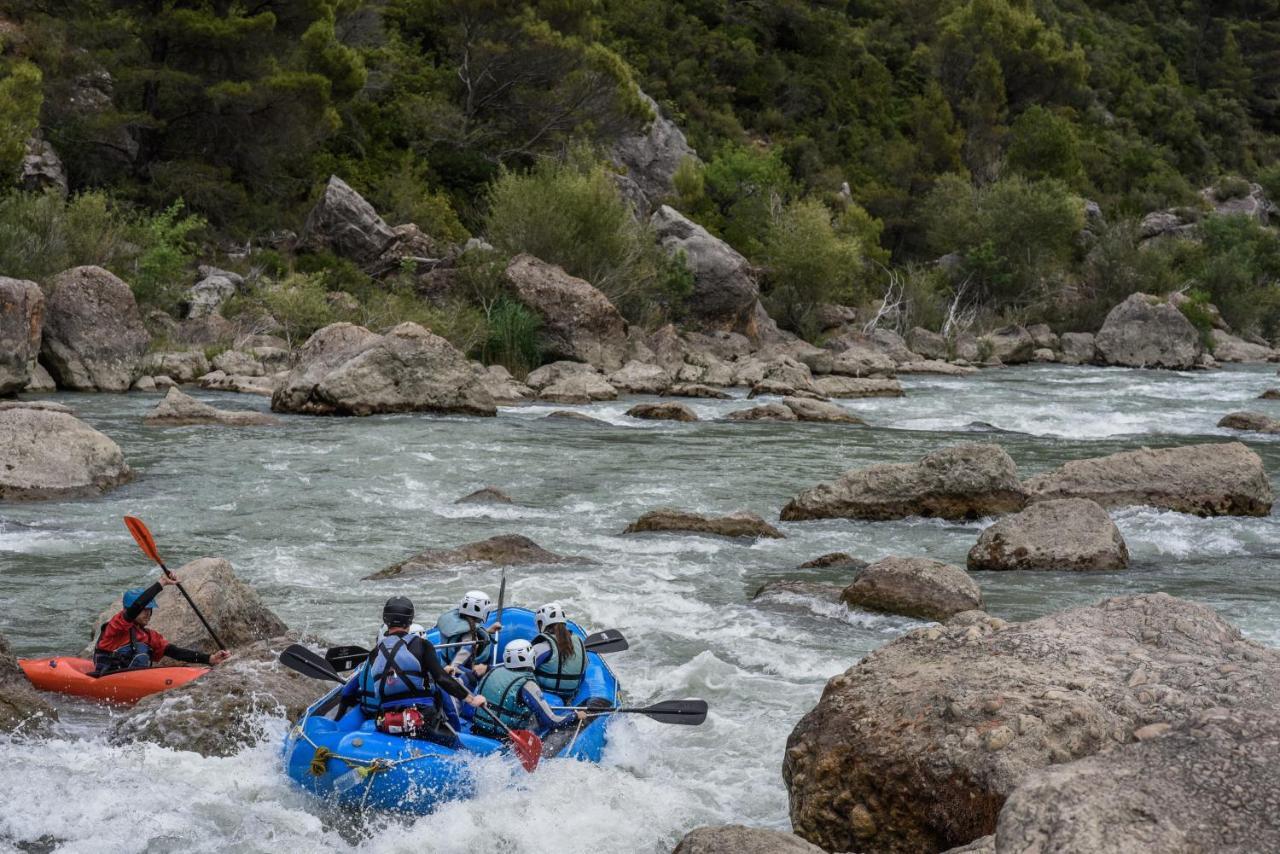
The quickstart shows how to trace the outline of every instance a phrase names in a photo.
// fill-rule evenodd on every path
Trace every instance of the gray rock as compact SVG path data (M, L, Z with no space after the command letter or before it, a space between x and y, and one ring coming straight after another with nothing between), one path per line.
M1099 571L1124 569L1128 565L1129 553L1120 532L1105 510L1095 502L1084 499L1061 499L1036 502L1017 514L1003 518L984 530L968 555L969 570L1050 570Z
M1245 195L1228 199L1220 198L1214 188L1205 188L1200 194L1214 207L1214 213L1220 216L1246 216L1265 226L1269 223L1270 215L1276 212L1275 206L1268 200L1261 185L1256 183L1250 183L1249 192Z
M814 558L799 565L797 569L834 568L859 570L868 566L868 562L852 557L844 552L833 552Z
M850 377L892 377L896 374L897 362L867 339L861 336L844 336L832 343L841 349L827 352L816 353L806 357L806 363L814 374Z
M185 298L187 318L198 319L220 314L222 304L235 295L244 282L243 277L236 273L205 265L199 268L200 279L188 291Z
M917 361L900 363L895 367L898 374L935 374L953 376L968 376L977 372L977 368L935 360L921 360Z
M932 360L944 360L950 357L950 350L946 338L940 334L920 327L914 327L908 334L906 340L911 351Z
M808 422L853 424L865 426L866 422L839 406L828 402L798 397L785 397L782 403L793 412L799 421Z
M125 462L121 448L106 436L69 414L44 407L17 407L0 410L0 479L0 501L56 500L99 495L132 479L134 473Z
M650 223L662 247L672 256L682 252L694 279L693 292L687 303L693 318L708 328L740 332L749 336L757 332L755 314L759 291L753 268L745 258L731 247L669 206L663 205L651 216Z
M131 388L132 391L147 393L152 393L157 391L157 386L154 378L150 376L143 376L136 379Z
M589 564L593 561L579 557L558 555L542 548L528 538L520 535L502 535L451 549L430 548L387 568L366 576L364 580L380 580L409 576L471 564L482 567Z
M322 196L308 216L303 230L303 241L316 249L327 249L362 266L376 262L397 239L397 235L362 196L335 175L330 178Z
M600 377L599 371L594 367L583 362L567 361L558 361L538 368L530 372L524 382L535 391L539 391L568 377L586 374Z
M620 178L634 189L628 196L639 201L638 214L646 217L650 211L674 193L673 178L681 163L687 159L697 162L697 155L677 125L663 115L657 103L641 91L640 97L650 109L655 118L642 130L619 137L612 148L611 159L624 171Z
M1276 350L1268 346L1261 345L1247 341L1218 329L1214 329L1212 333L1213 341L1213 357L1220 362L1262 362L1275 361L1278 355Z
M904 391L899 381L895 379L877 378L856 378L844 376L824 376L813 379L812 390L825 397L834 398L898 397L904 396Z
M610 423L601 419L578 412L566 410L556 410L544 416L542 420L547 420L569 422L579 422L595 426L612 427Z
M1064 360L1080 364L1090 364L1096 359L1096 353L1095 336L1090 333L1064 333L1060 340Z
M454 504L505 504L509 505L514 503L513 499L504 491L494 486L488 486L468 494L456 500Z
M860 570L854 580L842 593L842 600L852 607L932 620L944 620L960 612L983 608L981 590L962 568L932 559L913 557L886 557Z
M869 336L871 343L878 348L896 363L919 361L919 356L910 350L902 336L890 329L880 327L873 330Z
M234 375L229 375L222 371L213 371L198 378L198 383L203 389L262 395L272 397L288 375L287 372L269 377Z
M920 852L945 850L997 832L996 821L1007 796L1049 767L1114 750L1158 722L1178 726L1220 707L1273 709L1280 698L1280 652L1247 640L1209 608L1160 594L1117 598L1014 625L989 617L961 625L918 629L888 644L829 682L820 701L798 724L789 738L782 771L790 793L790 815L795 832L830 851ZM1008 850L1093 851L1089 845ZM1072 797L1059 802L1074 809L1082 802ZM1132 816L1150 827L1146 813Z
M532 389L523 383L517 382L507 369L500 365L491 365L478 374L480 384L487 390L497 404L506 404L519 403L532 398L536 395Z
M44 310L44 295L34 282L0 276L0 397L25 390L30 383L41 345L41 332Z
M491 416L497 413L493 398L477 380L465 356L442 338L413 323L405 321L382 336L351 324L332 324L316 332L299 351L297 364L271 397L273 410L316 415L367 415L376 413L413 411Z
M1034 351L1032 361L1039 363L1052 363L1057 361L1057 356L1053 350L1046 348L1039 348Z
M281 424L280 419L265 413L221 410L196 400L173 386L160 402L144 419L146 424L154 426L173 426L207 424L215 424L229 426L271 426Z
M1145 448L1102 457L1071 461L1054 470L1028 479L1023 485L1034 500L1075 497L1091 499L1107 508L1144 505L1203 516L1230 515L1265 516L1270 513L1273 497L1269 480L1258 455L1243 444L1237 443L1203 444L1153 450Z
M652 364L646 364L633 360L628 362L620 369L607 376L608 383L620 391L638 394L664 394L672 384L671 375L662 367Z
M154 352L146 354L142 362L142 370L152 375L165 375L180 383L189 383L210 372L211 366L203 352L196 350L170 352Z
M1135 293L1111 310L1095 339L1097 350L1103 362L1110 365L1185 370L1195 367L1203 349L1198 332L1179 310L1164 300L1145 294Z
M37 737L49 734L52 722L58 720L57 712L31 684L21 670L5 636L0 633L0 733L24 733Z
M951 519L977 518L1022 510L1027 495L1018 480L1016 464L1001 447L989 444L963 444L933 452L916 463L878 465L845 473L832 483L820 484L797 495L781 510L782 521L830 518L885 520L918 515Z
M781 403L769 403L744 410L736 410L727 414L726 419L732 421L770 421L793 422L799 420L794 411L789 407Z
M24 157L21 164L18 185L23 190L34 193L54 192L64 198L68 195L69 187L64 165L53 146L37 135L26 140Z
M673 850L672 854L819 854L823 850L806 842L796 835L776 830L735 825L702 826L688 833Z
M618 396L617 391L598 374L593 372L583 372L565 376L561 379L541 389L538 393L538 399L548 402L566 404L584 404L596 401L615 400Z
M1275 434L1280 434L1280 420L1258 412L1248 411L1240 411L1227 414L1216 425L1221 428Z
M1144 241L1166 236L1182 236L1190 233L1190 229L1194 229L1194 224L1186 222L1178 213L1170 210L1150 212L1141 221L1139 227L1140 238Z
M258 377L266 375L267 371L264 365L250 354L235 349L223 351L212 359L212 367L229 375Z
M61 388L82 391L126 392L140 372L141 359L150 341L129 285L101 267L86 266L74 268L54 276L45 287L46 301L41 340L41 359Z
M1276 388L1268 389L1258 396L1258 399L1267 400L1280 400L1280 389Z
M740 511L721 516L712 516L669 508L660 508L644 514L624 530L624 534L657 532L707 534L736 538L762 538L779 539L786 538L783 534L756 514Z
M731 395L717 388L695 383L679 383L672 385L661 393L665 396L716 399L730 399Z
M31 378L24 390L31 393L44 393L56 391L56 384L52 377L44 367L37 361L32 368L31 374Z
M627 339L627 324L608 298L588 282L570 275L559 267L544 262L528 254L519 254L511 260L505 272L505 279L514 297L542 319L538 340L544 353L555 359L587 362L607 370L619 369L626 359Z
M1031 361L1037 345L1032 335L1023 327L1016 325L1010 325L994 331L979 339L988 343L991 349L991 356L1006 364L1019 364Z
M685 422L694 422L699 420L698 416L685 405L673 402L664 402L662 403L644 403L633 406L626 412L626 416L647 420L667 420Z
M1059 336L1053 332L1051 328L1046 324L1041 323L1027 327L1026 331L1032 338L1035 348L1040 349L1059 350L1061 344Z

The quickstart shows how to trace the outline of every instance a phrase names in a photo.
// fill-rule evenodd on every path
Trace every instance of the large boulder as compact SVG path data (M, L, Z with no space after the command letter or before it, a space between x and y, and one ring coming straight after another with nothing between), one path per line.
M1117 598L1014 625L982 615L946 626L915 630L872 653L851 669L829 681L819 703L797 724L788 741L782 774L790 792L790 815L796 833L830 851L935 852L963 845L996 831L996 819L1007 796L1039 769L1111 750L1151 732L1152 725L1179 725L1220 706L1273 708L1280 697L1280 652L1250 641L1208 608L1161 594ZM1094 850L1087 846L1036 850Z
M271 399L273 410L316 415L367 415L376 413L413 411L491 416L497 413L493 398L476 377L466 357L444 339L411 322L403 322L382 336L346 322L320 328L300 350L297 365L286 377Z
M506 269L505 279L516 299L541 318L542 324L539 330L539 343L543 352L551 358L587 362L607 370L618 369L627 359L627 323L606 296L586 281L572 276L560 268L525 253L513 257Z
M729 537L782 539L783 534L756 514L740 511L721 516L712 516L670 508L660 508L644 514L624 530L624 534L641 533L679 533L708 534Z
M257 412L221 410L197 400L182 392L176 386L169 389L166 395L144 419L145 424L156 426L175 426L205 424L216 424L228 426L269 426L281 424L280 419L264 413Z
M1129 554L1124 539L1106 511L1096 502L1085 499L1059 499L1033 503L1018 514L1006 517L984 530L967 556L969 570L1065 570L1084 571L1124 569L1128 564Z
M832 483L818 485L800 493L782 509L781 518L785 521L827 518L886 520L918 515L951 519L968 519L1019 511L1025 503L1027 495L1018 480L1016 464L1001 447L989 444L963 444L932 452L916 463L878 465L845 473Z
M30 382L41 344L41 331L44 309L44 297L39 287L33 282L0 276L0 397L24 390Z
M145 740L175 750L195 752L205 756L228 756L276 736L276 728L270 725L270 718L297 719L307 707L332 686L326 682L306 677L279 664L278 658L282 650L298 639L292 636L280 636L236 649L231 659L205 675L178 688L148 697L113 718L107 737L113 745Z
M701 826L689 832L677 845L671 854L821 854L822 850L793 834L770 829L748 827L740 825Z
M192 561L174 571L185 590L221 641L232 651L285 634L287 628L277 615L268 608L256 592L236 574L231 564L224 559L204 557ZM181 592L174 587L165 587L154 601L156 607L148 627L161 633L170 643L210 653L218 649ZM118 600L99 614L91 628L93 635L122 607ZM92 643L84 649L90 655L93 647Z
M519 403L534 397L534 393L532 389L523 383L517 381L505 367L497 364L486 367L472 364L480 383L489 393L493 398L496 404L510 404Z
M579 557L559 555L542 548L529 538L519 535L499 535L485 540L450 549L434 548L425 550L391 566L367 576L363 580L381 580L415 575L467 565L481 567L591 564L591 560Z
M198 350L155 352L146 354L142 362L142 370L149 375L160 375L167 376L179 383L189 383L210 372L211 368L209 361L203 352Z
M907 344L911 351L932 360L944 360L950 357L950 349L947 340L944 336L921 327L915 327L908 332L906 339Z
M36 735L46 734L51 722L57 720L57 712L31 684L21 670L9 647L8 639L0 633L0 732L9 733L20 731Z
M663 114L657 103L644 92L638 94L653 114L653 119L642 130L620 136L612 147L611 158L624 172L617 178L625 197L634 201L641 216L645 216L674 192L673 180L677 170L685 160L697 160L696 154L677 125Z
M1270 512L1274 496L1260 457L1245 445L1234 442L1222 444L1203 444L1153 450L1145 448L1102 457L1071 461L1056 469L1028 479L1023 485L1034 500L1073 497L1090 499L1107 508L1144 505L1203 516L1230 515L1267 516Z
M1259 412L1249 411L1238 411L1226 415L1217 423L1218 427L1228 429L1276 434L1280 434L1280 420Z
M1150 725L1153 734L1108 753L1034 772L1011 793L1000 812L994 837L985 837L983 850L995 854L1020 854L1027 851L1103 854L1130 854L1134 852L1257 852L1280 850L1280 824L1276 820L1280 790L1274 770L1280 762L1280 720L1273 711L1220 709L1208 710L1170 732L1167 724Z
M662 247L673 256L682 253L694 279L693 292L687 301L692 317L708 328L739 332L750 336L756 332L755 308L760 294L753 268L747 260L729 245L667 205L663 205L651 216L650 223Z
M303 231L303 241L315 249L327 249L362 266L373 265L398 239L397 235L362 196L335 175L330 178L322 196L308 216Z
M1186 370L1195 367L1203 351L1199 333L1182 312L1165 300L1147 294L1135 293L1110 311L1095 338L1098 353L1105 364L1120 366Z
M1276 360L1278 354L1276 350L1270 347L1244 340L1219 329L1213 329L1212 333L1213 343L1213 357L1220 362L1266 362Z
M1031 362L1037 345L1032 335L1023 327L1016 325L1010 325L994 331L982 337L980 341L986 342L990 349L990 355L1006 364L1017 364Z
M898 363L873 342L863 336L846 336L831 343L837 349L810 354L804 360L814 374L824 375L829 374L848 377L894 377Z
M1079 364L1088 364L1093 362L1096 357L1096 351L1095 336L1091 333L1064 333L1060 338L1063 362Z
M244 278L236 273L205 265L201 265L198 270L200 278L188 291L185 298L187 318L196 319L208 317L219 313L223 304L237 293L244 284Z
M962 568L927 558L890 556L871 564L860 570L854 580L842 591L841 600L853 607L932 620L944 620L958 613L983 608L981 590Z
M125 461L120 447L108 437L68 413L40 406L13 406L0 409L0 501L22 501L59 499L99 495L132 479L133 473Z
M53 277L45 286L46 301L41 344L41 360L49 369L59 387L79 391L126 392L140 373L141 360L150 342L134 297L128 285L107 270L92 265L70 269Z
M537 395L540 400L562 404L585 404L595 401L615 400L618 396L617 391L596 372L580 372L566 375L554 382L541 388Z
M607 378L608 383L620 391L638 394L665 394L672 384L672 378L669 372L661 366L632 360L628 362L620 369L610 374Z

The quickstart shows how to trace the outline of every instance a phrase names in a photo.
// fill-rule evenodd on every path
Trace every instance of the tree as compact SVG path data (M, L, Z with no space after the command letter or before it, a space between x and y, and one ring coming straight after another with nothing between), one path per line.
M0 180L7 184L16 178L24 156L26 142L37 128L42 97L41 83L42 77L40 70L33 64L22 60L0 61L0 143Z
M1082 169L1075 132L1069 121L1038 105L1034 105L1019 116L1010 129L1007 157L1008 166L1014 171L1031 180L1056 178L1069 185L1075 185L1079 180Z
M774 220L765 241L764 255L767 265L767 285L766 302L772 316L787 328L811 338L817 334L816 313L820 304L864 298L867 294L857 292L857 284L864 276L863 255L859 241L851 236L838 234L833 227L831 212L819 200L805 199L789 204Z

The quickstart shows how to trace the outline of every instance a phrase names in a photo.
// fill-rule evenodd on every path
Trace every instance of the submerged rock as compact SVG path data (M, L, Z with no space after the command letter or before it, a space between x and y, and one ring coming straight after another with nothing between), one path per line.
M203 424L218 424L228 426L270 426L282 424L280 419L266 413L222 410L194 399L173 386L166 395L144 419L146 424L160 426L173 426Z
M0 276L0 396L22 391L28 387L41 345L41 333L44 309L44 295L34 282Z
M783 596L801 596L832 603L839 603L845 586L839 584L798 580L777 580L766 583L757 589L752 597L752 601Z
M587 362L605 369L619 369L626 359L627 324L610 300L590 283L570 275L561 268L527 254L519 254L511 260L505 272L505 280L516 299L543 320L538 333L540 349L552 358Z
M133 473L125 461L121 448L108 437L68 413L43 406L14 406L0 409L0 501L56 500L99 495L132 479Z
M21 732L38 736L48 733L51 722L58 719L57 712L31 684L21 670L9 647L8 640L0 633L0 732L6 733Z
M770 829L748 827L739 825L702 826L688 833L673 850L672 854L819 854L822 850L793 834Z
M668 420L684 422L694 422L700 420L696 414L686 406L681 403L644 403L633 406L626 412L626 416L648 420Z
M94 266L81 266L59 273L45 284L46 301L41 340L41 359L61 388L82 391L126 392L140 373L141 359L151 341L129 285L107 270Z
M1228 429L1276 434L1280 432L1280 419L1273 418L1262 413L1250 411L1232 412L1225 416L1217 423L1218 427Z
M740 511L722 516L711 516L670 508L660 508L646 513L625 528L624 534L654 532L709 534L728 537L765 538L781 539L786 536L756 514Z
M504 491L494 486L487 486L455 500L454 504L514 504L513 499Z
M1094 501L1083 499L1060 499L1033 503L1018 514L1003 518L984 530L968 555L968 569L973 570L1052 570L1099 571L1124 569L1128 565L1129 553L1120 532L1105 510Z
M1056 469L1026 480L1025 487L1035 500L1075 497L1090 499L1108 508L1136 505L1145 505L1203 516L1230 515L1265 516L1270 513L1273 500L1272 490L1260 457L1245 445L1235 442L1222 444L1202 444L1153 450L1145 448L1102 457L1071 461Z
M1280 652L1250 641L1208 608L1161 594L1117 598L1014 625L992 618L913 631L872 653L851 669L829 681L819 703L800 721L789 738L782 771L790 794L790 817L798 834L830 851L937 852L993 834L1004 800L1040 769L1115 749L1156 724L1178 726L1220 707L1273 709L1280 696ZM1045 850L1093 850L1069 846Z
M574 421L599 426L613 426L607 421L579 412L567 410L556 410L544 416L542 420L563 421Z
M1187 370L1195 367L1203 351L1198 331L1176 307L1157 297L1136 292L1111 310L1095 339L1097 350L1105 364L1121 366Z
M515 566L573 564L591 564L591 560L579 557L559 555L546 550L527 537L516 535L502 535L451 549L428 549L389 567L364 577L364 580L382 580L464 565Z
M853 607L932 620L944 620L961 612L983 609L981 590L962 568L935 560L916 557L887 557L863 568L841 594L842 601Z
M1019 511L1026 502L1026 494L1017 477L1017 467L1007 453L995 444L963 444L933 452L916 463L878 465L845 473L832 483L818 485L800 493L782 509L782 521L828 518L883 520L917 516L966 519Z
M1258 399L1271 400L1280 400L1280 389L1273 388L1265 390L1262 394L1259 395Z

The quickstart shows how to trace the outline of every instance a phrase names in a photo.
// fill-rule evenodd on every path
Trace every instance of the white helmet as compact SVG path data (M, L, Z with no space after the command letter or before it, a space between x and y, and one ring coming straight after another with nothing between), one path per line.
M543 632L547 626L566 623L566 618L564 610L559 602L549 602L537 610L535 617L537 628L539 632Z
M407 632L407 634L425 636L426 629L420 624L412 623ZM385 623L381 625L380 634L380 638L385 637L388 631L388 627Z
M484 620L492 607L492 602L488 595L481 591L472 590L466 593L459 606L459 613L465 617L470 617L480 620Z
M532 644L528 640L518 639L509 642L506 646L503 656L504 663L508 669L523 669L532 668L535 664Z

